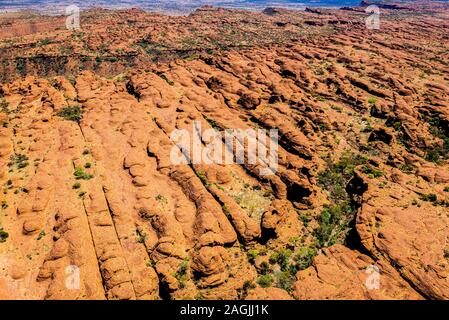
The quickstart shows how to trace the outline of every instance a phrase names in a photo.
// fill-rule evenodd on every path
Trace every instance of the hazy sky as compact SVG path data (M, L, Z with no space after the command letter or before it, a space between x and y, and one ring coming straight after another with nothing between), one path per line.
M110 8L115 8L138 7L145 9L175 10L192 10L202 5L213 5L225 7L235 8L262 9L269 6L276 7L301 8L308 6L354 6L359 4L361 0L277 0L273 1L267 0L66 0L0 0L0 9L19 9L29 8L46 11L52 11L57 12L68 5L75 4L83 8L98 6Z

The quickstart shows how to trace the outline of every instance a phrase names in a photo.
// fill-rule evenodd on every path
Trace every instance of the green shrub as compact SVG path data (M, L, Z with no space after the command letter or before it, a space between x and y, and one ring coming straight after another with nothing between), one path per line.
M181 286L181 288L184 288L188 279L188 272L187 274L189 264L187 259L184 259L180 264L177 271L175 272L174 277L177 279Z
M445 147L442 148L441 146L437 145L435 145L426 149L426 154L425 158L428 162L429 161L433 162L437 164L440 164L442 160L447 159L449 151L449 141L445 143Z
M78 106L69 107L71 106L61 109L57 114L57 116L61 117L67 120L77 122L77 123L81 121L83 112L81 108Z
M9 236L8 232L4 231L1 227L0 230L0 243L2 243L6 242L6 240Z
M88 162L88 164L87 162L84 166L84 168L91 168L92 166L92 164Z
M408 164L401 164L399 167L400 170L405 173L413 173L414 171L414 167L412 165Z
M341 113L343 109L340 107L333 105L331 105L331 108L336 111L340 113Z
M314 231L314 235L317 240L317 244L319 248L324 248L339 243L343 243L349 231L349 224L352 220L356 211L349 203L342 203L342 204L330 206L326 206L318 219L319 225Z
M401 131L402 129L402 123L399 121L397 121L393 123L392 126L395 131Z
M378 178L383 176L384 172L380 170L373 168L369 166L363 166L362 171L363 173L368 175L373 178Z
M297 217L302 221L302 222L304 226L304 227L308 227L309 223L313 220L311 218L306 215L302 214Z
M316 248L308 247L302 247L296 255L295 254L294 260L296 263L296 271L304 270L305 269L312 265L314 257L318 254Z
M447 121L442 120L439 115L435 115L426 119L429 125L429 131L433 136L442 140L443 144L442 146L438 144L432 147L425 149L426 153L426 160L431 161L439 165L441 161L449 158L449 138L447 126Z
M0 112L4 113L9 114L9 105L7 101L3 98L1 99L0 100Z
M41 40L40 43L43 47L44 46L52 43L53 42L49 39L48 38Z
M80 189L81 185L80 183L76 183L74 184L73 184L72 188L75 189Z
M262 288L266 288L271 287L274 281L272 276L270 275L263 275L258 278L257 282Z
M343 154L338 162L333 163L328 160L328 169L320 172L317 177L319 186L328 191L332 200L337 203L348 200L348 195L346 191L346 186L354 174L354 169L358 166L368 162L368 158L362 155L355 155L347 152Z
M91 174L86 173L82 168L77 167L74 172L74 175L77 180L89 180L93 178L94 176Z
M155 268L156 266L156 262L150 258L148 260L147 258L146 265L148 267L150 267Z
M222 205L221 208L222 206L222 210L224 214L225 214L228 219L229 219L233 218L231 216L231 214L229 210L226 205Z
M160 73L156 73L171 86L174 86L174 82L169 79L168 78L165 74L158 72Z
M252 249L247 252L248 261L253 264L254 264L256 259L259 255L259 251L257 250Z
M220 128L216 121L205 116L204 119L205 117L205 119L213 129L219 130Z
M328 191L333 204L325 207L318 219L319 225L314 231L314 235L316 239L318 248L326 247L338 243L343 243L350 230L349 225L354 218L356 210L351 198L346 189L349 182L353 177L355 168L360 165L365 165L369 159L362 155L345 152L341 157L338 162L333 163L328 160L328 169L318 174L318 185ZM382 171L373 171L371 168L370 173L378 176Z
M20 58L16 60L16 69L18 73L22 75L25 74L26 70L26 63L25 59L21 58Z
M145 233L139 230L136 230L137 242L138 243L144 244L147 236L146 235Z
M444 192L449 192L449 186L447 186L444 188Z
M209 185L207 181L206 174L204 172L200 171L196 171L196 174L201 181L205 186L208 186Z
M276 277L275 286L284 290L290 293L291 292L293 288L293 284L295 280L295 277L290 274L292 273L288 272L280 272L276 274Z
M28 161L29 159L26 155L20 154L16 154L10 157L10 161L8 164L9 168L10 167L16 166L18 169L22 169L28 166L29 165Z
M288 269L290 256L292 255L292 251L288 249L282 249L270 255L269 262L272 264L278 264L280 267L282 271L284 271Z
M39 234L36 240L38 240L38 241L42 239L42 238L46 236L46 233L43 229Z
M260 264L259 269L260 267L260 274L265 275L266 275L271 271L270 266L266 261L264 261Z
M368 103L374 105L372 104L376 104L377 100L376 98L372 97L368 99Z
M421 200L423 201L430 202L436 202L437 200L437 195L435 194L424 194L421 196Z
M373 128L371 124L367 124L364 128L361 129L361 132L365 133L372 132L373 130Z
M243 289L244 295L246 295L249 290L256 288L255 284L251 281L248 280L244 282L242 289Z
M159 203L166 204L168 203L168 201L165 197L160 194L159 194L155 197L155 201L156 199Z

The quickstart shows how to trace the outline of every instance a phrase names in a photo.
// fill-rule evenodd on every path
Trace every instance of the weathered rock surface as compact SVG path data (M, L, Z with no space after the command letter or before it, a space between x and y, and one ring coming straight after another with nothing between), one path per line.
M26 15L0 16L0 49L0 183L2 187L0 217L0 299L449 299L449 250L449 131L448 4L404 5L401 10L383 9L381 31L365 29L364 11L319 9L296 12L271 8L259 13L205 7L187 16L173 17L134 10L113 11L95 10L84 12L81 32L55 28L59 18L36 16L34 30ZM192 150L181 153L172 132L200 135L199 145L207 146L207 133L216 132L222 140L217 144L224 148L224 129L278 129L278 160L273 169L267 158L239 163L206 163L193 160ZM236 139L234 148L248 151L248 142ZM267 146L266 134L256 139Z

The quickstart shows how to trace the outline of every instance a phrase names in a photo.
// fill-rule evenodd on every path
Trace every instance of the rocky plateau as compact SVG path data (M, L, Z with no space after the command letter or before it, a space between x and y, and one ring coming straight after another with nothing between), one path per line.
M356 299L449 299L449 3L424 2L381 8L379 29L368 29L365 7L295 11L272 8L255 12L203 7L186 16L171 16L135 10L82 10L79 30L66 30L66 17L41 15L30 12L0 14L0 285L0 299ZM176 128L191 132L193 123L201 123L201 129L279 129L278 170L271 176L261 175L258 166L247 164L173 164L169 157L175 144L169 137Z

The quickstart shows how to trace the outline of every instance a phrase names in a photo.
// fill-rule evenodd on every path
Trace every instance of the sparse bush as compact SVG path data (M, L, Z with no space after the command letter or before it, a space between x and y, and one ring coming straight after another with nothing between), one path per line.
M166 204L168 203L168 201L165 197L160 194L159 194L155 197L155 201L156 199L159 203Z
M148 260L147 258L146 265L148 267L150 267L155 268L156 266L156 262L150 258Z
M207 181L206 174L204 172L200 171L196 171L196 174L201 181L205 186L208 186L209 185Z
M336 111L340 113L341 113L343 109L340 107L333 105L331 105L331 108Z
M88 162L88 164L87 162L84 166L84 168L91 168L92 166L92 164Z
M449 192L449 186L447 186L444 188L444 192Z
M18 73L22 75L25 74L26 70L26 62L24 58L20 58L16 60L16 69Z
M438 206L449 207L449 201L443 200L438 200L438 198L436 194L430 193L432 194L425 194L421 195L421 199L422 201L431 202L434 206Z
M402 124L399 120L395 119L389 119L391 120L387 120L386 124L388 127L392 127L395 131L399 132L402 131Z
M158 76L160 77L167 82L170 86L174 86L174 82L168 79L166 75L165 74L161 72L157 72Z
M363 166L362 171L363 173L368 175L369 177L374 178L378 178L383 176L384 172L380 170L373 168L369 166Z
M276 274L276 279L275 286L284 290L290 293L291 292L293 288L293 284L295 280L295 277L290 274L292 273L288 272L284 271L285 272L280 272Z
M247 280L248 281L245 281L242 288L243 292L243 295L246 296L249 290L253 289L257 286L251 281Z
M377 100L376 98L372 97L368 99L368 103L372 105L375 104L376 104Z
M309 224L312 219L306 215L302 214L297 217L302 221L302 222L304 226L304 227L308 227Z
M76 183L74 184L73 184L72 188L75 189L80 189L81 185L80 183Z
M188 263L188 259L184 259L180 264L178 269L174 276L177 279L181 286L181 288L184 288L186 283L187 282L189 278L187 273L189 264Z
M260 266L260 273L263 275L267 275L270 271L270 265L265 261L264 261L260 264L259 268Z
M436 202L437 200L437 195L435 194L424 194L421 196L421 200L423 201L430 202Z
M371 124L367 124L364 128L361 129L361 132L365 133L372 132L373 130L373 128Z
M318 178L318 185L328 191L333 204L325 207L318 219L319 225L314 231L314 235L317 241L317 248L323 248L338 243L343 243L350 229L349 224L354 219L356 208L346 189L349 182L354 175L354 171L357 166L367 164L369 159L362 155L356 154L356 155L346 152L341 157L339 161L335 163L328 161L328 169L319 173ZM382 171L371 169L365 171L376 176L380 175Z
M254 264L256 259L259 255L259 251L257 250L252 249L247 252L248 261L253 264Z
M77 180L89 180L93 178L94 176L91 174L86 173L82 168L77 167L74 172L74 175Z
M344 201L348 201L348 195L346 191L346 186L350 179L353 177L356 166L364 164L368 162L368 158L361 155L356 155L348 153L344 153L338 162L334 163L328 161L328 169L323 171L318 174L318 185L328 191L332 200L337 203Z
M137 242L143 244L145 243L146 238L146 234L143 232L139 230L136 230Z
M426 149L426 153L425 160L433 162L440 165L441 161L447 158L449 150L449 142L447 142L447 146L443 148L438 145L435 145Z
M213 129L219 130L220 129L216 121L205 116L204 119L205 117L205 119Z
M318 220L319 226L314 231L314 235L317 240L317 244L319 248L324 248L337 243L343 243L349 231L349 224L353 218L356 210L348 203L340 203L342 204L325 207Z
M282 271L286 271L288 269L289 265L289 259L292 254L292 251L288 249L280 249L280 250L272 254L272 255L269 259L270 263L275 264L277 263L280 267Z
M315 248L309 247L302 247L296 255L295 254L294 260L296 263L295 268L296 266L296 272L307 268L312 265L314 257L317 255L317 251Z
M20 154L16 154L10 157L10 159L11 160L8 164L9 168L10 167L16 166L18 169L22 169L28 166L29 165L28 161L29 159L26 155Z
M437 144L429 148L425 149L426 153L426 160L431 161L437 164L440 164L442 160L445 160L449 158L449 139L448 121L443 119L438 115L434 115L431 117L425 117L429 125L429 131L433 136L442 140L443 142L441 146L441 144Z
M43 46L53 43L52 42L50 39L46 38L42 40L41 39L40 44Z
M3 228L0 228L0 243L2 243L6 242L6 241L9 236L8 232L4 231Z
M42 238L46 236L46 233L43 229L39 234L36 240L38 240L38 241L42 239Z
M258 278L257 282L262 288L266 288L271 287L274 281L272 276L270 275L263 275Z
M408 164L401 164L399 167L400 170L405 173L413 173L414 171L414 167L412 165Z
M228 219L229 219L233 218L231 216L231 214L229 210L226 206L227 205L222 205L221 208L222 206L222 210L224 214L225 214Z
M9 105L7 101L3 98L1 98L0 101L0 112L4 113L9 114Z
M61 117L67 120L77 122L77 123L81 121L82 117L82 113L83 113L82 109L78 106L72 106L74 107L69 106L62 109L57 113L57 116Z

